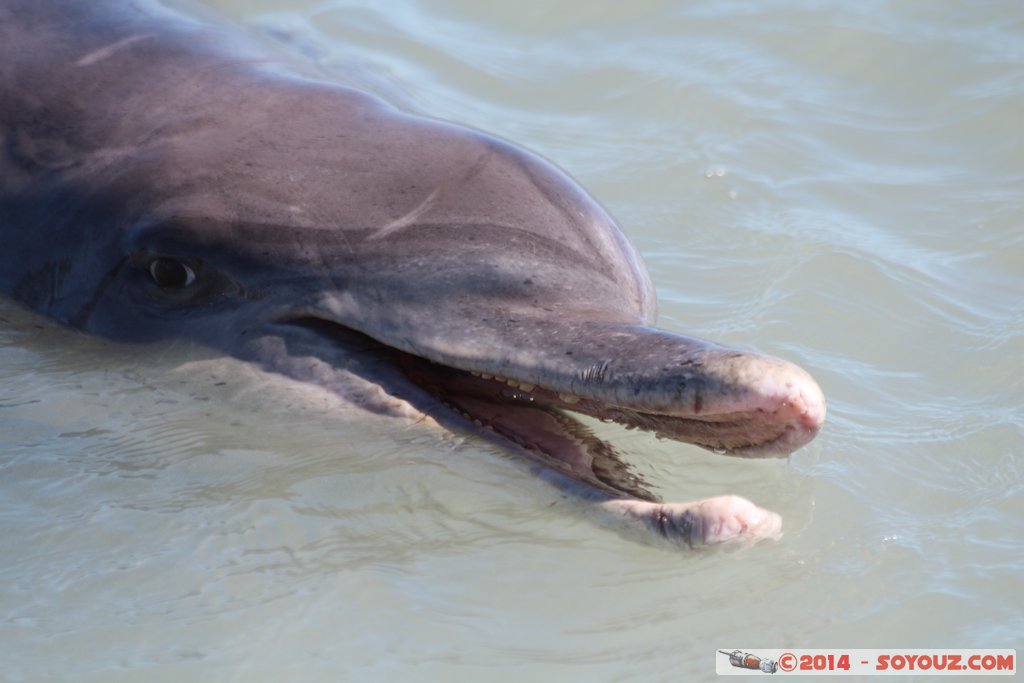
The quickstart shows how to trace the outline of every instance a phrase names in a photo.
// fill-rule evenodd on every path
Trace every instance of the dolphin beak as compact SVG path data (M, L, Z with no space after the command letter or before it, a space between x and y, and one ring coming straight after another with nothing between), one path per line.
M819 432L827 412L822 390L808 373L791 362L761 354L743 351L647 326L630 324L592 323L557 324L549 321L533 325L525 323L503 331L508 339L499 349L484 334L448 347L417 354L435 362L408 370L413 378L442 392L450 403L459 404L460 398L536 404L575 412L653 432L659 436L697 445L721 453L743 456L786 455L807 443Z
M658 436L697 445L717 453L749 457L782 456L812 441L824 423L827 407L822 391L808 372L790 362L767 355L740 350L644 325L522 320L497 332L485 326L450 338L438 334L417 340L403 335L394 343L367 335L363 338L387 350L404 375L450 408L521 443L530 443L530 410L581 413L608 422L652 432ZM306 315L286 321L337 340L354 330L324 317Z

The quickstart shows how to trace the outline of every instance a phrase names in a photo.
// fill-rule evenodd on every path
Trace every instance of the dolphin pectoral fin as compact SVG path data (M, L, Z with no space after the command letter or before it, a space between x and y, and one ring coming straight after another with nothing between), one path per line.
M726 543L741 543L780 538L781 534L781 517L776 513L760 508L744 498L733 495L724 495L687 503L657 503L645 501L620 499L605 501L599 505L612 519L627 528L638 527L652 529L669 542L690 547Z

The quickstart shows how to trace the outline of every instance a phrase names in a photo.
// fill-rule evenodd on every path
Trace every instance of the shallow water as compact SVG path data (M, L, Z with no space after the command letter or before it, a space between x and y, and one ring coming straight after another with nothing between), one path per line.
M742 461L600 425L668 500L736 492L784 515L786 535L778 542L725 551L675 552L612 534L508 456L463 437L333 413L286 386L268 392L255 377L180 370L181 363L206 353L182 347L126 348L61 330L7 306L0 310L0 676L9 681L345 680L628 681L713 679L715 648L1017 647L1024 645L1024 11L1020 3L580 2L469 3L464 0L389 3L386 12L373 2L223 0L214 4L250 31L268 33L331 77L368 87L408 108L491 131L538 151L566 169L607 206L642 251L658 289L661 326L794 359L818 379L829 400L829 421L819 439L787 460Z

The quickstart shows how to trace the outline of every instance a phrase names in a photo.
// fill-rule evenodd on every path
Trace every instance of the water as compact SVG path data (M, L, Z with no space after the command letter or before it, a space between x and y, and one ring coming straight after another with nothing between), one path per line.
M498 133L554 159L606 204L644 254L659 292L662 326L784 356L812 371L829 399L829 421L819 439L786 461L746 462L601 426L669 500L736 492L784 515L783 540L740 550L678 553L623 538L599 526L514 461L472 440L338 413L286 385L269 391L240 368L222 376L203 366L178 366L206 352L188 348L128 349L59 329L5 306L0 332L0 678L11 681L346 680L612 681L711 680L716 647L1024 647L1024 106L1024 8L1017 2L788 2L472 3L461 0L388 3L219 1L219 9L254 32L268 32L329 75L368 87L408 108Z

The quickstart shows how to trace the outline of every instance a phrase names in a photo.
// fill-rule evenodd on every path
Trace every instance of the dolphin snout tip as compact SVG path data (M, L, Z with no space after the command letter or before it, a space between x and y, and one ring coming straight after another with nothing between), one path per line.
M733 454L749 457L782 456L797 450L815 438L824 424L827 410L825 397L820 387L809 373L794 363L773 357L752 354L731 359L738 363L732 368L733 377L738 377L744 389L734 403L727 404L729 408L745 415L746 445L727 447Z
M798 401L801 408L801 418L805 427L812 430L816 433L824 424L827 412L827 405L823 392L815 381L811 378L803 387Z
M781 397L781 406L792 411L797 422L803 427L816 433L824 423L827 411L826 401L823 392L811 375L801 368L791 363L786 363L789 376L785 384L785 389Z
M785 383L785 390L775 399L779 401L777 412L781 422L788 423L787 434L781 441L786 441L785 450L795 450L809 442L819 433L826 419L827 407L825 396L819 385L807 372L795 365L787 363L790 376Z

